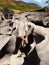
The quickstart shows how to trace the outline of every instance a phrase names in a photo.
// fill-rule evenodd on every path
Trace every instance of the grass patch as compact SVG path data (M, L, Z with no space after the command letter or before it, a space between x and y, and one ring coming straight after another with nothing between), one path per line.
M39 9L39 7L27 5L22 5L18 4L14 5L8 4L0 4L0 10L2 8L6 8L18 10L27 11L33 11Z

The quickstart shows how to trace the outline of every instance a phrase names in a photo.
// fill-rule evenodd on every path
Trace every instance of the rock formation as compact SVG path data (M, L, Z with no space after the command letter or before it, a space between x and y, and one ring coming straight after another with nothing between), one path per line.
M23 39L26 34L29 35L31 32L33 28L34 30L34 34L32 34L36 36L36 38L34 37L36 44L34 47L36 48L37 54L40 59L40 65L49 65L49 43L48 45L49 41L49 18L48 13L44 12L22 12L24 13L17 14L13 14L13 16L11 20L10 18L8 19L7 20L1 12L0 19L0 23L1 21L0 28L0 38L2 34L3 37L3 35L7 37L10 36L8 37L12 37L8 40L7 41L6 45L7 43L7 47L5 44L6 48L6 50L3 45L3 47L8 53L13 54L14 50L15 52L15 46L16 48L15 44L16 46L17 37L21 37ZM10 57L11 60L12 61L14 60L13 59L17 59L15 60L14 61L15 63L16 61L16 60L20 60L15 58L17 58L17 54L12 56ZM22 64L24 61L24 57L20 59L23 60ZM3 52L2 51L2 48L0 51L1 54L1 52L3 53L4 53L4 50ZM32 51L28 53L30 53L34 50L30 50ZM1 41L2 43L2 39L0 39ZM40 36L38 39L39 34ZM2 20L3 17L4 20ZM12 57L14 57L12 59L11 58ZM32 44L31 46L33 46ZM38 41L39 40L41 41Z

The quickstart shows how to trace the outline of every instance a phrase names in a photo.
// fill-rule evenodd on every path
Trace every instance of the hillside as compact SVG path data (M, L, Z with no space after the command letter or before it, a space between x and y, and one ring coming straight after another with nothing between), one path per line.
M19 10L24 11L31 11L36 10L40 8L38 5L30 3L27 3L20 1L8 0L0 0L0 8L7 8Z
M8 4L15 5L15 3L11 0L0 0L0 4Z

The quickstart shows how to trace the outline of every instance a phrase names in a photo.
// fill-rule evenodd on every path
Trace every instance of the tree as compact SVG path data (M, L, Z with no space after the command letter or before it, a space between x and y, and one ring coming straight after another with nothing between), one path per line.
M48 5L49 8L49 0L46 0L46 2Z

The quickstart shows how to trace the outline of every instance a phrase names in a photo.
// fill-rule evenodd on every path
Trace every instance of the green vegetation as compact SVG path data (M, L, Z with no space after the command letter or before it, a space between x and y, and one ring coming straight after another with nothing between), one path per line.
M24 11L32 11L36 10L40 8L38 5L34 4L29 4L19 1L21 2L16 2L16 3L12 1L14 0L0 0L0 10L2 8L6 8L19 10Z
M39 7L27 5L26 7L26 5L22 5L16 4L16 5L4 4L0 4L0 8L5 8L14 9L27 11L31 11L39 9Z
M48 5L49 8L49 0L46 0L46 2Z
M46 6L43 8L47 11L49 11L49 7L47 6Z
M3 1L5 0L0 0L0 9L3 8L13 9L17 10L26 11L35 11L43 9L43 10L48 11L49 11L49 7L48 7L49 5L49 1L49 0L46 1L46 2L48 5L48 6L42 7L44 8L42 8L35 4L29 4L19 1L21 2L16 2L16 3L12 1L14 0L7 0Z

